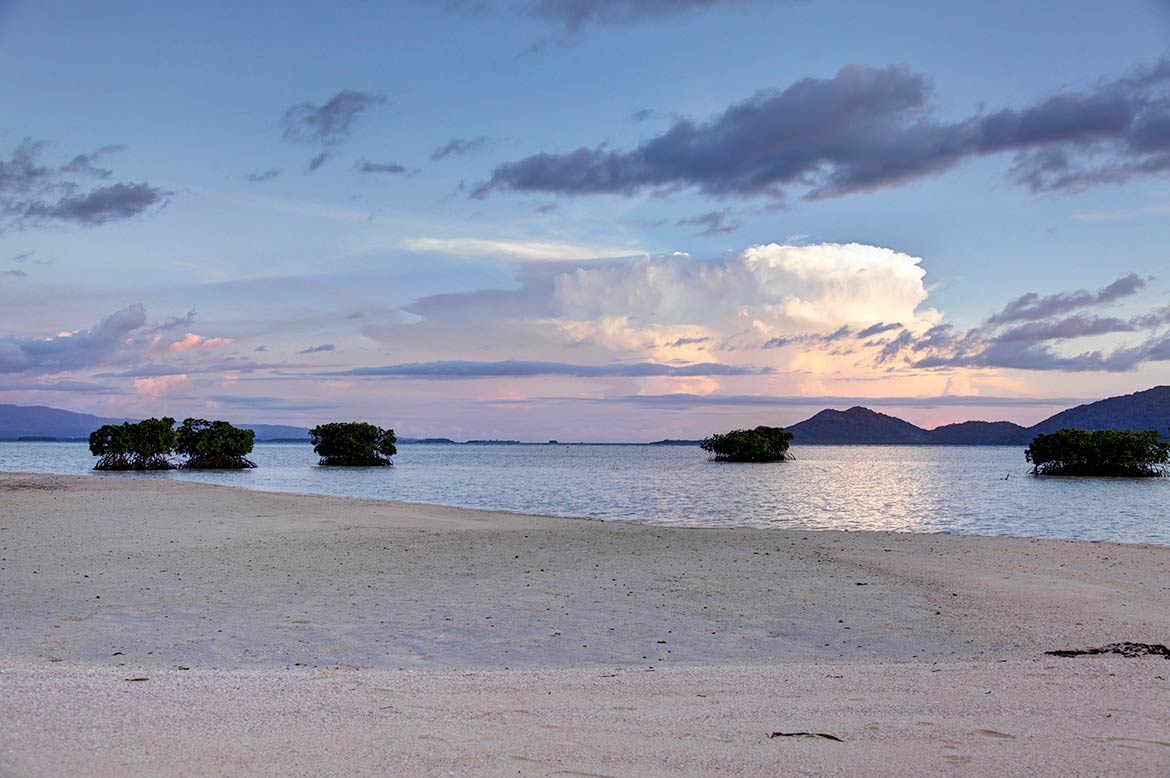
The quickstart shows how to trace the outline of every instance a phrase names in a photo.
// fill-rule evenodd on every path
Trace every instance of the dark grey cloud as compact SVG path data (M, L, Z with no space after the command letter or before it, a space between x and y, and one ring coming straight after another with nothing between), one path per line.
M300 354L311 354L334 351L336 347L334 344L321 344L319 345L311 346L297 353Z
M27 278L28 274L26 271L19 269L9 270L0 271L0 276L5 276L17 278Z
M700 344L709 342L713 339L709 337L681 337L674 341L666 344L667 347L683 347L681 346Z
M103 156L125 150L125 146L115 145L106 145L91 153L78 154L67 164L60 169L62 173L76 173L88 175L102 179L109 179L112 175L112 170L100 167L96 164Z
M269 181L278 177L282 174L282 170L278 168L269 168L267 169L254 171L246 176L246 180L253 183L257 183Z
M385 163L379 163L366 160L361 160L355 164L355 170L360 173L365 174L400 174L406 172L407 168L401 164L389 162Z
M359 117L375 107L390 103L385 96L347 89L341 91L324 104L304 102L293 105L287 110L282 122L285 140L322 144L337 144L349 138L354 124Z
M260 345L253 349L253 352L258 353L268 352L268 347L265 345Z
M533 0L523 6L529 17L548 20L562 26L565 33L570 35L589 25L604 25L651 21L722 6L740 6L769 4L775 0Z
M192 326L197 314L193 308L188 313L181 317L173 317L165 320L150 328L148 332L156 334L179 330L186 330Z
M40 159L48 144L27 139L17 146L10 159L0 159L0 228L6 224L18 227L25 227L46 222L69 223L84 226L95 226L131 218L165 202L170 192L146 183L113 183L86 190L78 178L110 179L113 172L93 166L100 156L120 150L118 146L108 146L89 154L76 155L66 164L55 166L43 163Z
M880 322L856 332L856 337L859 339L871 338L877 335L900 329L904 326L900 323L887 323Z
M163 202L170 193L144 183L131 184L119 183L92 190L86 193L63 197L55 202L34 202L27 205L24 216L33 220L48 219L90 226L102 225L109 222L129 219Z
M669 129L632 149L582 148L562 153L540 153L496 167L490 178L472 189L474 198L499 190L567 194L624 194L692 187L712 196L767 196L781 202L792 190L800 190L806 199L823 199L893 187L944 171L969 158L1005 153L1015 154L1011 177L1036 193L1072 189L1170 171L1170 58L1117 79L1101 82L1084 91L1066 91L1017 109L1005 108L951 121L941 118L931 106L932 86L925 77L904 67L847 66L831 79L803 79L780 91L762 91L704 122L679 119Z
M321 152L310 159L307 165L308 172L315 172L322 167L325 163L332 155L328 152Z
M13 257L11 261L15 264L26 265L51 265L54 260L50 258L38 258L35 251L30 251L19 254Z
M1113 302L1134 294L1146 286L1146 281L1133 272L1096 291L1080 290L1044 296L1029 292L1008 302L1002 310L989 318L988 323L995 324L1018 321L1032 321L1046 318L1079 309Z
M453 155L462 155L474 152L482 148L488 140L487 136L480 136L469 139L453 138L445 144L437 148L430 154L430 158L434 161L438 161Z
M1131 273L1096 291L1078 290L1043 296L1033 292L1016 298L980 326L962 332L950 324L937 325L919 337L903 329L897 337L885 343L877 358L878 364L933 368L965 367L1077 372L1096 371L1128 372L1145 363L1170 360L1170 334L1161 331L1170 321L1170 306L1164 306L1128 318L1069 312L1111 303L1129 296L1146 286L1146 281ZM1144 333L1138 345L1121 345L1108 350L1091 350L1068 354L1066 348L1068 344L1082 338L1121 333Z
M732 233L738 230L743 226L741 221L731 219L731 208L726 208L678 220L675 226L696 226L704 228L696 233L696 237L708 237L720 234Z
M929 356L915 362L915 367L984 367L1007 368L1037 371L1086 372L1130 372L1146 362L1170 361L1170 335L1162 335L1149 338L1137 346L1117 348L1111 351L1094 350L1066 356L1044 345L1024 342L991 342L979 350L947 356L941 355Z
M1049 321L1031 321L1006 329L995 336L995 340L1002 342L1037 342L1049 340L1060 340L1114 333L1132 332L1138 329L1138 325L1133 321L1112 317L1103 317L1077 315Z
M699 363L676 366L653 363L590 365L531 360L507 360L488 362L446 360L361 368L324 374L333 375L427 379L460 379L547 376L586 377L644 377L665 376L680 377L754 375L772 373L770 368L750 368L711 363Z
M761 344L761 348L766 349L780 348L792 345L817 346L826 346L850 336L862 337L848 325L842 325L836 330L826 334L810 333L804 333L774 337Z
M27 372L50 373L62 372L99 364L121 350L129 336L144 326L146 318L145 309L141 304L135 304L112 314L91 328L66 335L28 339L0 337L0 373L20 373Z

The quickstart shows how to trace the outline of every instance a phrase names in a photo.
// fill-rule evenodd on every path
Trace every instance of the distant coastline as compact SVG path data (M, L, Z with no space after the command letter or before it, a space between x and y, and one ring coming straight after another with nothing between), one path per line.
M1104 399L1067 409L1027 428L1009 421L968 421L925 429L897 417L857 406L844 410L827 409L785 428L794 434L793 445L863 445L1026 446L1036 434L1047 434L1062 428L1156 430L1165 436L1170 425L1170 386L1157 386L1141 392ZM86 441L90 431L104 424L120 423L126 419L109 419L41 406L0 405L0 442L67 442ZM524 441L511 439L476 439L461 441L440 437L398 437L401 444L424 445L547 446L599 445L610 446L698 446L700 439L667 439L643 442ZM308 429L285 425L238 424L255 431L257 443L309 443ZM760 412L761 423L769 420L769 412Z

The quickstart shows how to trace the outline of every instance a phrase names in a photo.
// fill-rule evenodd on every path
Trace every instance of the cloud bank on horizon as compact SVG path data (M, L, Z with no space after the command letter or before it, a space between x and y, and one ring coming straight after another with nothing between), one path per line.
M716 424L750 423L773 405L783 414L838 398L912 409L921 423L946 423L983 407L1026 419L1066 398L1104 396L1170 382L1170 219L1170 53L1156 25L1170 20L1139 3L1111 12L1092 4L1025 9L984 58L994 8L920 15L848 0L452 0L438 4L371 5L316 25L242 9L229 36L215 22L161 7L130 17L73 5L68 27L35 4L11 4L0 67L51 53L58 67L0 87L11 117L0 147L0 402L51 403L114 416L145 413L248 414L251 422L312 422L322 415L371 416L423 436L609 438L694 437ZM114 62L83 31L133 36L143 47ZM1100 36L1100 49L1072 56L1053 19ZM216 40L218 63L196 79L176 63L199 60L193 40ZM35 48L51 28L69 42L48 53ZM393 24L402 43L387 48L377 32ZM833 31L834 47L801 48ZM845 15L865 34L839 28Z

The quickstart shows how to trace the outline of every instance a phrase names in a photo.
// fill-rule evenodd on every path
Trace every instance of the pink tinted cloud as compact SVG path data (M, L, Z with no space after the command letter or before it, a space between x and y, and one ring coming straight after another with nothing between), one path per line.
M138 396L144 398L158 398L171 392L188 381L189 376L185 374L135 378L133 382L135 391Z
M167 343L162 341L161 336L156 338L150 349L155 353L164 353L177 354L195 350L202 352L206 352L229 345L235 341L230 338L207 338L198 334L188 332L180 339Z

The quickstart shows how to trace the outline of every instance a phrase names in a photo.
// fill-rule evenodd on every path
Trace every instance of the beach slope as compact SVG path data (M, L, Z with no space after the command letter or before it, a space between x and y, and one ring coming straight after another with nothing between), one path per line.
M1170 643L1170 548L1021 539L738 529L680 529L527 516L385 502L252 492L152 478L0 474L0 775L707 775L718 772L740 775L1165 775L1170 766L1170 660L1155 656L1052 656L1045 652L1118 643ZM774 732L828 734L839 737L769 736Z

